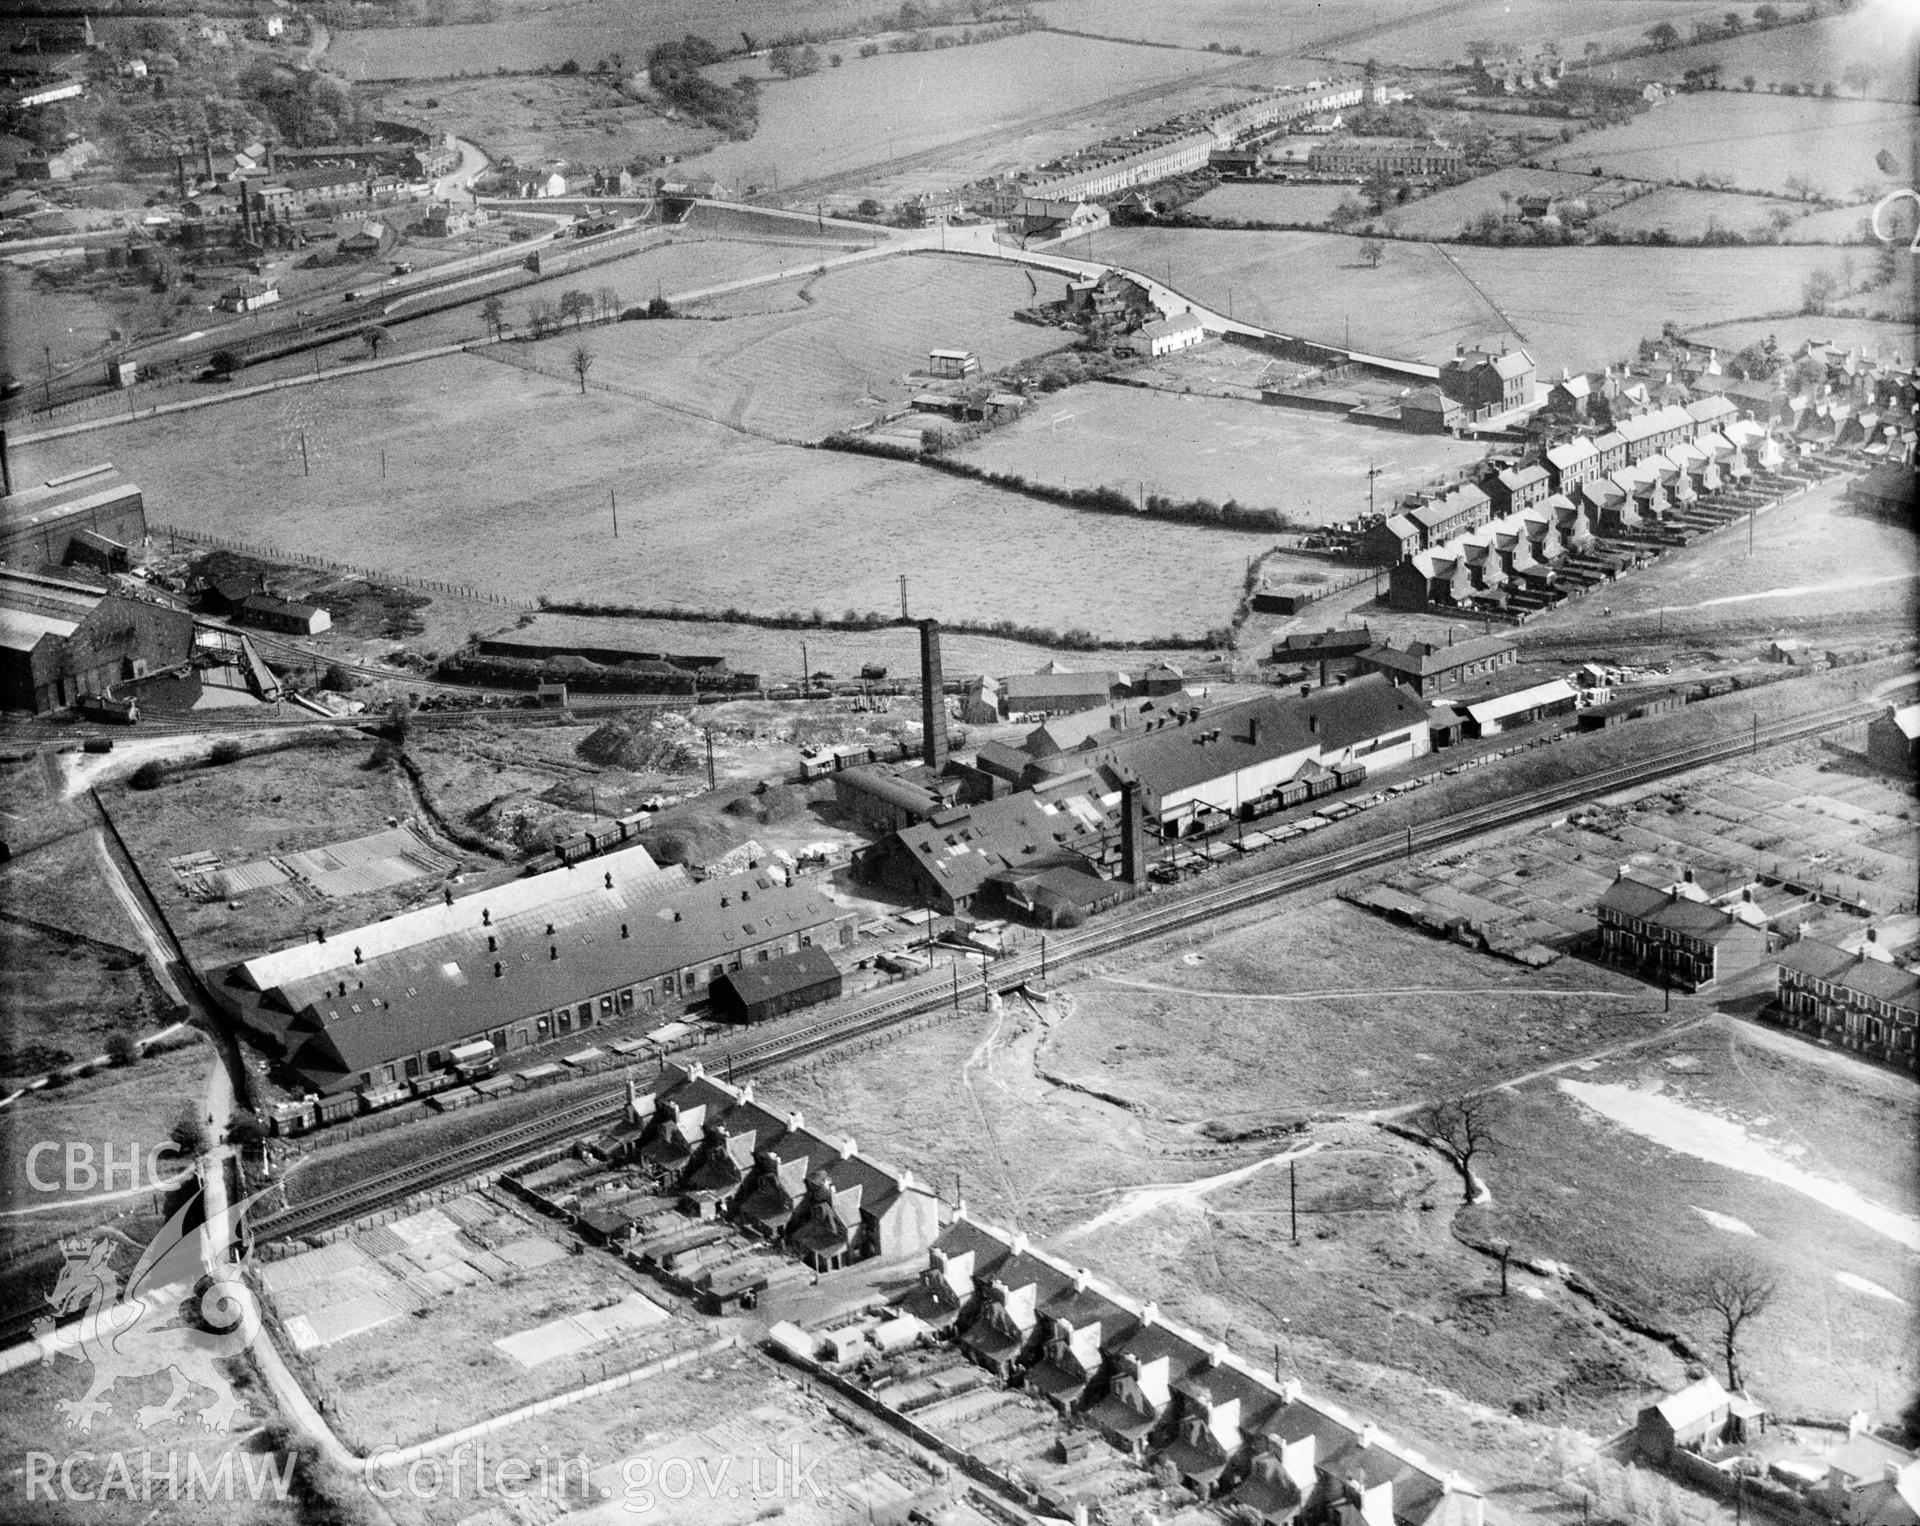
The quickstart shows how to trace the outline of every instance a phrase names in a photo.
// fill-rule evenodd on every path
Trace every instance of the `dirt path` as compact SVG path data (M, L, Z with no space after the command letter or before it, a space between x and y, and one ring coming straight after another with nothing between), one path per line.
M1180 1183L1149 1185L1127 1189L1118 1201L1092 1218L1055 1236L1053 1242L1057 1247L1107 1227L1130 1223L1162 1207L1183 1203L1194 1204L1215 1191L1238 1184L1271 1165L1298 1160L1319 1152L1323 1146L1316 1142L1294 1150L1281 1152L1213 1176Z

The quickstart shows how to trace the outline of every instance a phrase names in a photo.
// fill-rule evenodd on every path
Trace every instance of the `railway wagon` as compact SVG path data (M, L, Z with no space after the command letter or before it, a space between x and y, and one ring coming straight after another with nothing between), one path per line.
M299 1102L277 1103L271 1106L268 1113L270 1132L278 1137L286 1137L305 1133L319 1126L320 1115L316 1099L310 1097Z
M334 1124L354 1117L361 1110L361 1098L358 1093L348 1092L336 1096L319 1098L315 1104L318 1123L324 1125Z

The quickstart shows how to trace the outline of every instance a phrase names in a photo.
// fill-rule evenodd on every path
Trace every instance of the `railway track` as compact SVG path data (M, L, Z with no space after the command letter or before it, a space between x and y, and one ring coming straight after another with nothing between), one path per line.
M1429 851L1628 787L1648 783L1772 746L1821 735L1874 712L1867 702L1851 702L1810 715L1764 724L1732 737L1692 745L1528 791L1396 833L1254 874L1229 883L1171 896L1154 896L1089 928L1048 937L1046 969L1127 948L1421 851ZM613 1087L569 1108L287 1209L252 1227L258 1241L306 1234L360 1217L419 1191L536 1154L577 1135L583 1128L616 1119L625 1100L624 1087ZM902 987L785 1033L702 1051L708 1070L743 1078L794 1063L954 1004L1011 991L1044 972L1038 951L1006 957L984 973L955 981L929 973Z

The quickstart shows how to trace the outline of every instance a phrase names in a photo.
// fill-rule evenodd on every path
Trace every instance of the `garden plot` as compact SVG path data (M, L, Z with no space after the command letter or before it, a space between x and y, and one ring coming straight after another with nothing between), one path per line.
M1582 136L1564 150L1546 156L1549 167L1584 172L1600 166L1602 173L1653 180L1696 182L1702 175L1722 177L1737 189L1775 193L1792 192L1790 181L1806 183L1817 194L1849 197L1856 187L1905 182L1912 163L1914 132L1920 109L1878 101L1790 98L1722 91L1680 95L1625 124ZM1897 170L1890 176L1875 163L1882 150L1893 156Z
M491 1194L473 1194L263 1268L263 1276L292 1343L311 1361L317 1394L331 1399L345 1431L362 1450L384 1440L416 1441L619 1371L637 1367L691 1338L687 1326L638 1290L639 1277L608 1255L573 1255Z
M204 899L224 899L254 891L285 889L293 899L326 899L370 893L429 876L444 876L458 867L457 861L436 851L408 825L350 840L235 865L224 864L210 849L168 860L169 866L188 893Z

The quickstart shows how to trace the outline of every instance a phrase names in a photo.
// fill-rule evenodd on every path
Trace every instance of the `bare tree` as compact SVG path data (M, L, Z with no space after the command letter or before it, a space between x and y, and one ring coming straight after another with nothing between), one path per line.
M488 296L481 306L481 316L490 333L497 339L500 335L504 319L505 309L502 299L498 295Z
M570 365L578 380L582 396L586 390L586 378L595 358L593 352L583 344L576 346L570 357Z
M362 341L371 356L377 360L382 347L390 341L390 333L383 327L375 325L369 327L362 332Z
M580 327L582 319L592 310L592 300L586 293L576 290L569 290L561 294L558 303L559 316L563 321L570 317L574 320L576 330Z
M1482 1094L1428 1104L1412 1115L1410 1122L1452 1157L1463 1177L1464 1201L1470 1206L1476 1199L1476 1179L1473 1172L1473 1161L1479 1156L1499 1153L1502 1143L1497 1131L1493 1105L1489 1096Z
M1729 1391L1742 1390L1738 1344L1744 1326L1767 1312L1776 1300L1779 1281L1771 1269L1750 1252L1722 1252L1703 1264L1691 1281L1688 1289L1694 1308L1718 1320Z
M609 320L617 316L621 302L617 292L612 286L602 285L596 289L595 296L599 317L603 320Z

